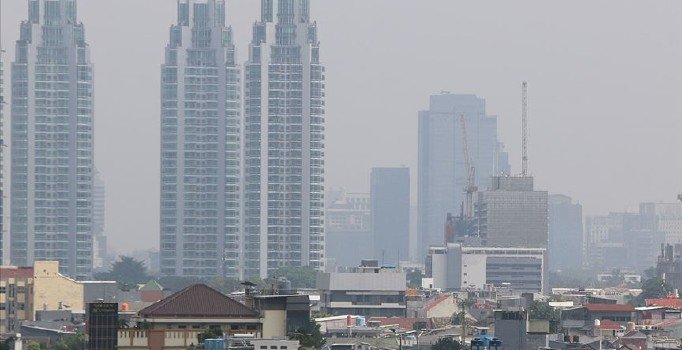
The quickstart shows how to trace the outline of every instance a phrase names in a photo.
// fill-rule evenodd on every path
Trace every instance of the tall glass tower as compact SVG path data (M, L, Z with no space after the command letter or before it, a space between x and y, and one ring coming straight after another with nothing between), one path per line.
M261 20L255 23L249 51L249 59L245 67L245 85L244 182L244 268L246 276L266 276L268 272L283 266L302 266L323 267L324 255L324 69L320 62L316 23L310 23L309 0L262 0Z
M16 57L12 66L11 153L11 262L16 265L30 265L35 260L59 260L61 272L77 279L89 278L92 271L92 226L93 126L93 68L89 58L89 47L85 40L84 26L77 21L77 0L28 0L29 10L28 19L21 23L20 38L16 43Z
M162 68L161 147L161 195L160 250L161 272L166 275L205 277L221 276L228 277L239 277L240 239L240 110L240 70L237 64L231 29L225 22L226 9L224 0L178 0L178 22L170 28L170 41L166 48L165 62Z

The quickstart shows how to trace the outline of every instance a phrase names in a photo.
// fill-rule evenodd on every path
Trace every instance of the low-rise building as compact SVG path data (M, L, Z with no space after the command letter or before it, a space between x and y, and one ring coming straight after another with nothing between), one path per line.
M547 285L547 259L546 248L510 248L488 247L470 247L457 243L452 243L440 249L432 248L431 267L434 288L463 290L468 288L482 289L488 286L507 287L516 292L544 292Z
M633 321L635 317L635 309L632 305L614 304L586 304L579 307L563 310L561 315L562 327L566 330L579 330L594 324L594 320L607 321L615 322L624 328L628 323Z
M59 261L35 261L33 266L28 267L5 266L0 268L0 334L18 332L22 321L34 321L36 312L41 311L67 310L84 313L84 294L83 284L67 277L59 273Z
M120 329L118 335L118 349L137 350L159 350L176 348L182 349L199 345L199 334L209 330L217 330L229 337L237 335L245 336L262 337L262 322L259 313L211 288L203 284L195 284L177 292L141 310L138 315L138 329Z
M317 281L317 285L320 292L320 309L322 313L333 315L342 315L347 314L360 315L368 317L376 316L391 317L406 317L406 309L405 294L407 289L406 284L406 274L397 268L387 267L380 267L376 261L368 261L361 266L353 269L349 272L327 273L319 273Z

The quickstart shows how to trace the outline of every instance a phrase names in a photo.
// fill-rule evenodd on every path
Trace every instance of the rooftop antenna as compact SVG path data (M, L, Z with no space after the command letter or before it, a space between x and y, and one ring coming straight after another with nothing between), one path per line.
M527 152L528 132L528 124L527 126L528 118L528 104L527 87L527 83L525 80L522 84L522 176L524 177L528 176L528 156Z

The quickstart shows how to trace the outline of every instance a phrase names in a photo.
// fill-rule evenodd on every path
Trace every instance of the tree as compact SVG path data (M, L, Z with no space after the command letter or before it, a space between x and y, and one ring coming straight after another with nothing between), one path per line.
M309 266L297 267L282 267L273 272L269 278L265 282L269 285L265 286L270 288L272 284L276 284L277 279L281 277L287 278L291 283L293 288L315 288L316 286L317 270Z
M464 346L459 342L452 338L448 337L444 338L441 338L434 344L431 347L432 350L463 350Z
M144 262L140 261L128 256L120 256L118 261L115 262L109 272L102 273L95 275L95 278L99 280L111 280L116 281L122 286L130 288L139 284L148 282L151 277L147 274L147 270Z
M641 287L642 291L636 298L632 299L630 303L634 305L641 306L645 304L645 300L648 299L666 298L670 294L674 292L674 289L670 285L666 284L664 280L658 277L655 277L644 280Z
M83 334L79 333L78 334L67 336L63 338L52 346L50 349L53 350L85 350L85 339Z
M41 347L39 343L34 341L29 341L27 347L28 350L41 350Z
M561 319L560 311L550 306L549 303L537 301L532 302L528 309L530 319L548 320L550 325L550 332L554 333L557 332Z
M292 340L298 340L300 345L300 349L322 349L326 343L326 340L322 334L320 330L320 325L315 322L314 320L310 319L308 325L304 327L298 329L293 333L288 336Z
M421 271L417 269L413 269L413 270L407 272L407 280L408 288L411 288L416 289L421 287L422 283L422 278L423 276Z

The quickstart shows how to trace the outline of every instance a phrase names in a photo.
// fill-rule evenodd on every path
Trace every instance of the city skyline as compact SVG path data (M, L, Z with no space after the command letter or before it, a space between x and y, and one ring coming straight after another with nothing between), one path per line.
M659 168L657 159L668 157L679 141L672 132L680 122L670 118L682 111L682 106L673 99L680 73L671 62L680 55L677 33L679 24L670 19L681 10L677 5L626 6L617 10L622 15L612 26L626 32L620 35L597 25L599 15L605 15L614 3L600 4L580 28L571 28L557 14L563 11L577 17L575 10L560 6L558 10L542 6L538 10L557 23L551 25L533 17L514 22L522 29L509 33L518 40L538 41L549 46L545 50L533 45L525 46L526 54L512 56L503 67L494 68L491 73L502 73L497 80L475 81L473 74L481 74L481 68L475 68L471 74L447 67L453 62L471 63L471 57L484 57L484 63L497 63L486 55L450 55L435 59L434 69L447 68L441 77L436 77L431 69L420 68L405 72L415 88L391 88L381 92L373 83L356 85L379 94L362 110L351 106L354 94L331 92L328 110L337 118L330 118L328 150L328 185L361 192L369 188L367 175L371 166L395 166L404 164L415 170L416 157L415 112L426 107L425 96L445 89L455 92L475 93L486 98L491 113L500 115L500 132L511 156L512 172L518 172L519 81L527 78L530 82L531 104L531 166L539 188L555 193L566 193L584 205L586 213L604 213L616 208L635 211L639 201L673 201L681 184L674 176L682 167L674 162L659 173L653 186L636 186L650 180L646 169ZM94 58L98 85L103 75L114 86L98 89L98 109L106 116L98 119L98 130L128 131L126 143L111 134L98 138L102 172L112 186L108 217L110 234L119 250L129 239L140 236L145 246L155 247L158 217L139 214L140 209L158 202L158 193L142 193L141 189L157 187L152 171L158 152L150 138L158 137L151 121L158 121L158 89L145 89L145 103L132 97L130 106L143 107L126 117L116 98L111 89L122 84L111 79L113 70L122 77L140 76L141 86L154 86L158 81L148 71L158 70L161 49L167 39L167 23L173 22L175 2L151 2L140 6L140 14L131 14L130 21L139 21L145 14L158 13L161 30L154 28L138 44L129 40L132 28L123 28L122 41L136 48L154 43L153 58L142 58L139 64L145 71L121 72L110 61ZM368 18L361 9L387 9L388 2L370 4L329 2L323 6L314 6L314 17L325 24L320 31L328 33L325 55L329 78L343 84L328 84L337 90L348 91L350 79L337 73L350 67L365 67L366 79L391 76L382 69L372 71L347 53L351 47L369 49L368 58L375 63L377 50L390 53L397 48L396 42L381 31L380 48L370 47L364 37L354 36L356 43L335 33L343 21L336 17L353 10L359 12L354 33L366 32ZM95 49L99 58L115 52L118 44L101 34L102 29L114 22L94 8L121 9L128 5L125 1L109 4L82 1L79 9L84 22L89 24L89 41L95 41L90 22L97 22L98 44ZM12 43L18 38L15 18L26 17L24 0L3 1L2 26L6 63L13 57ZM258 5L236 0L232 16L239 17L238 36L239 62L243 62L251 20L258 17ZM656 67L639 68L638 59L628 56L625 36L648 48L638 58L661 55ZM486 45L476 44L465 33L457 36L464 48L479 48L505 39L483 32L478 40ZM576 49L569 52L558 48L545 36L523 37L539 27L559 36L558 42L569 43ZM418 4L397 4L389 25L406 18ZM442 7L443 18L459 7L465 7L475 14L484 10L479 6L458 4L452 6L434 0L433 5ZM558 66L566 61L554 53L563 54L576 61L574 77L558 74L573 65ZM435 20L423 30L437 33L436 38L452 38L434 29L447 27ZM388 136L378 134L381 125L387 125L384 113L395 117ZM599 45L607 38L613 38L606 58L594 60L602 53ZM521 61L531 56L531 52L546 63L533 68ZM637 116L650 114L646 101L655 99L655 117L640 121ZM129 180L121 176L141 166L141 180ZM370 142L376 143L377 149L366 157L360 150ZM142 116L139 128L133 130L123 122ZM349 132L366 119L367 127L348 139ZM592 62L612 79L604 79L585 63ZM397 106L385 106L391 93L400 96ZM635 94L630 87L633 81L649 88ZM124 156L130 156L130 168L118 167ZM550 85L549 78L559 78L565 87ZM595 100L591 97L608 90L616 91ZM623 127L614 135L611 123L620 123ZM495 27L512 28L510 23L503 20ZM491 21L470 28L477 33ZM637 160L638 167L625 166L631 158ZM650 42L644 40L655 35L663 40ZM627 79L614 76L620 72L629 72ZM602 40L588 40L591 33ZM122 96L130 97L131 92L121 91ZM349 161L352 171L343 171ZM572 32L583 41L571 39ZM571 176L563 173L581 169ZM416 39L415 30L407 38ZM634 21L641 14L646 20ZM133 146L141 151L132 155ZM563 155L557 162L552 156ZM510 50L508 45L497 50ZM433 83L425 85L425 77ZM636 25L626 28L624 23ZM423 72L424 78L415 77Z

